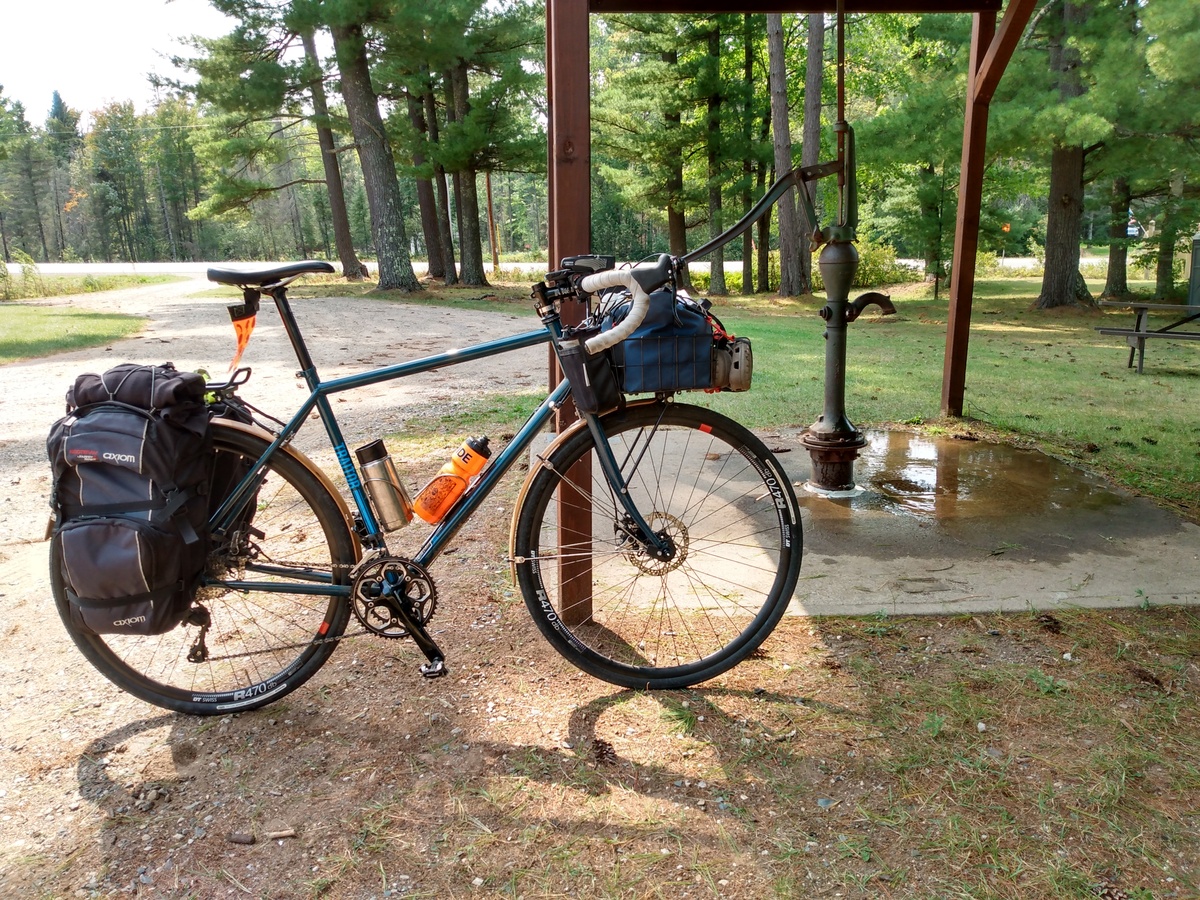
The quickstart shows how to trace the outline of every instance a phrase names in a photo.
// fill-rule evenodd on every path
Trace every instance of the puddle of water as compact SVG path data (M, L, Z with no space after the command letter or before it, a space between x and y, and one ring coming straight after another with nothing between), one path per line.
M866 491L856 498L829 501L856 510L882 510L896 515L947 522L954 519L983 518L993 520L1049 514L1108 509L1124 500L1103 482L1042 453L981 441L966 441L894 431L867 433L868 442L855 465L855 481Z

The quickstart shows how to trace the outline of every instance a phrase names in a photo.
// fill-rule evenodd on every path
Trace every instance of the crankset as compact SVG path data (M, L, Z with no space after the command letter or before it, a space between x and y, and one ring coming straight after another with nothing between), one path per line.
M377 635L388 638L402 638L410 635L400 615L402 604L407 602L409 614L423 627L432 617L436 607L436 590L431 579L421 566L402 557L378 556L365 562L356 573L351 593L354 614L367 630Z
M367 630L382 637L393 638L412 637L429 661L419 668L423 676L431 678L446 674L444 655L425 629L436 608L436 589L430 576L420 565L408 559L381 554L367 559L355 570L351 593L352 608L355 616Z

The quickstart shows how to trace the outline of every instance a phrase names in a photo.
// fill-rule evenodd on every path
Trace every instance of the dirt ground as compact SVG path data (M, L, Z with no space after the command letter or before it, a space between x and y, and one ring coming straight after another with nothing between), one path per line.
M122 694L84 663L58 623L45 581L45 434L73 375L128 359L221 370L234 345L220 301L188 299L176 284L73 301L152 317L144 333L110 347L0 367L0 447L6 491L0 528L0 710L0 897L560 897L1138 897L1200 897L1200 723L1193 697L1200 684L1200 623L1184 609L1003 617L986 614L854 621L789 618L753 659L701 690L655 694L621 691L576 672L541 642L508 578L503 549L515 483L499 489L490 522L470 525L436 571L441 602L432 630L449 653L450 677L426 682L411 643L349 639L309 684L264 711L210 719L167 714ZM532 327L532 320L361 300L310 300L297 305L321 370L340 373ZM486 363L425 375L402 392L362 391L342 421L352 445L388 433L432 403L449 406L495 378ZM245 396L271 411L293 407L301 397L280 331L265 309L246 358L256 371ZM524 351L507 383L536 389L543 382L544 350Z

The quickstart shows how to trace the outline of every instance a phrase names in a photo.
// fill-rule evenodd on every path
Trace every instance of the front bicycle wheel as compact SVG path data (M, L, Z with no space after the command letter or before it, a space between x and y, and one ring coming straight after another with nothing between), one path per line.
M123 690L147 702L182 713L213 715L258 708L279 699L312 677L334 650L351 614L348 591L332 596L311 591L320 584L346 585L358 551L341 508L325 486L299 459L282 450L272 457L250 507L237 518L241 528L222 541L212 540L205 587L199 589L196 601L208 613L209 625L185 623L166 633L154 636L92 635L73 628L58 566L51 566L51 586L61 618L76 645L98 671ZM269 445L261 436L217 421L213 425L219 489L230 490L229 472L247 471ZM221 584L237 581L258 589L228 587Z
M736 665L763 642L784 614L796 584L803 550L800 517L794 491L775 458L760 440L742 426L712 410L667 402L646 402L606 415L601 422L636 507L656 533L668 535L675 551L670 560L653 559L630 536L625 512L602 474L591 432L582 428L543 457L527 488L514 531L513 562L523 597L541 632L561 654L582 670L611 683L634 688L678 688L705 681Z

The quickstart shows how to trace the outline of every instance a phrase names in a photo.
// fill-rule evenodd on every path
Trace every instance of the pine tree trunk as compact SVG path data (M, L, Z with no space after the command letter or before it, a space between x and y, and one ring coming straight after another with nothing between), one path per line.
M433 180L437 203L437 229L440 240L444 270L444 284L449 285L458 284L458 278L453 237L449 213L449 195L445 169L440 162L435 164ZM431 142L436 147L439 139L439 126L435 95L431 85L424 97L425 117Z
M329 122L327 100L321 75L321 65L316 49L312 29L307 29L301 35L306 57L317 73L310 88L314 117L327 189L335 244L341 265L343 278L353 281L361 281L367 271L355 253L335 140Z
M500 264L499 259L498 232L492 187L491 170L485 172L486 200L489 245L492 258L493 273L498 272Z
M923 223L937 223L935 228L925 227L922 253L924 272L927 280L934 280L940 277L942 227L939 176L934 166L929 163L924 163L917 169L918 187L917 193L920 216Z
M1090 294L1084 289L1081 296L1079 288L1080 234L1083 206L1083 148L1078 146L1056 147L1052 152L1047 225L1045 267L1042 289L1035 306L1042 309L1093 302Z
M769 76L774 143L776 178L780 177L792 168L792 151L782 24L782 16L778 14L767 14L769 64ZM800 277L800 233L794 195L790 190L779 201L780 286L779 293L783 296L796 296L802 293Z
M1157 235L1158 245L1156 256L1156 279L1155 298L1164 300L1173 299L1175 295L1174 282L1174 261L1175 247L1180 230L1179 217L1169 206L1163 211Z
M379 268L378 290L418 291L420 287L412 268L403 216L403 210L394 160L379 110L378 100L371 82L363 35L360 26L332 26L343 96L357 146L371 218L371 227Z
M1127 230L1131 192L1129 182L1123 177L1116 177L1113 183L1110 207L1109 240L1109 250L1106 282L1102 294L1103 298L1120 299L1129 295L1127 276L1128 242Z
M0 210L0 245L3 251L3 262L7 264L12 261L11 252L9 246L8 238L4 220L3 210Z
M1052 152L1048 207L1045 267L1042 289L1035 306L1042 309L1077 304L1094 304L1079 271L1084 188L1083 183L1084 149L1080 146L1056 146ZM1061 7L1061 25L1054 33L1050 46L1049 63L1058 80L1059 95L1065 99L1081 96L1084 91L1079 75L1080 53L1070 42L1068 38L1087 13L1069 0L1064 0Z
M445 265L443 257L441 237L438 227L437 212L432 179L417 177L416 184L424 238L427 250L429 277L445 279ZM410 120L420 140L424 140L428 133L422 103L410 93L407 99L407 104ZM418 151L413 153L413 163L416 168L424 167L426 161L424 154Z
M825 35L824 14L816 13L807 16L808 32L805 83L804 115L802 137L801 166L815 165L819 162L821 131L821 105L824 77L824 39ZM818 222L806 223L799 217L798 227L800 232L798 241L800 265L800 288L802 293L812 293L812 244L809 230L817 227ZM804 187L815 207L815 182Z
M460 246L462 257L461 279L464 284L474 286L489 286L484 271L476 168L471 164L461 174L461 178L456 183L456 192L460 200ZM460 61L452 71L452 81L456 119L464 123L470 110L467 68L465 61Z
M714 25L708 36L708 56L714 72L714 80L708 100L707 147L708 200L710 227L710 238L717 238L723 230L721 154L721 108L722 104L720 76L720 28ZM711 265L709 295L727 296L724 268L724 248L719 248L710 254Z
M757 227L757 242L758 246L757 261L757 276L754 290L759 293L770 293L769 277L770 267L770 242L771 208L769 207L758 220ZM765 181L767 166L765 162L759 162L756 183L757 192L760 197L765 193Z
M55 229L57 248L57 259L63 262L66 246L66 237L63 222L63 203L61 199L58 182L59 168L56 164L51 173L53 193L55 208Z
M771 208L768 208L758 220L757 231L758 254L757 263L757 278L756 291L762 293L770 293L770 238ZM756 194L761 198L765 193L768 164L764 159L759 161L756 177ZM764 144L770 138L770 109L768 104L760 124L760 139Z
M683 193L684 189L683 170L683 161L681 156L673 156L666 177L668 232L668 241L671 255L680 256L687 254L687 231ZM673 143L682 125L682 115L677 112L665 112L664 117L664 130L669 136L668 141ZM668 50L661 53L662 62L673 66L678 64L678 55L676 50ZM682 287L690 289L690 277L685 267Z

